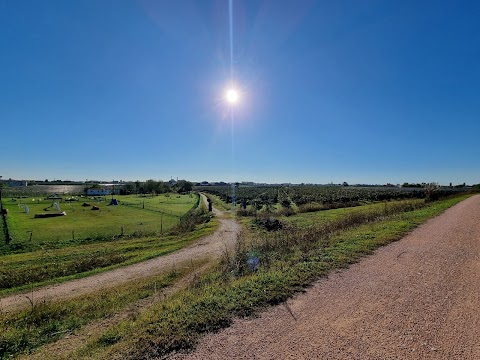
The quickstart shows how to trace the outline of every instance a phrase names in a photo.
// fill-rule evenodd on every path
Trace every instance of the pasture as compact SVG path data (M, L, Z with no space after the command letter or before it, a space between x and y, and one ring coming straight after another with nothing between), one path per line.
M43 197L13 198L3 198L3 206L8 209L7 224L12 240L10 245L7 249L3 240L0 250L4 254L12 251L31 250L40 246L47 248L58 248L88 241L98 241L118 236L132 235L137 236L159 234L170 229L179 223L181 216L194 207L198 200L198 196L193 194L186 195L165 194L156 196L142 197L135 195L115 196L119 205L109 205L111 197L64 197L60 200L47 199ZM66 212L66 216L42 218L34 218L38 214L54 214L59 212L56 207L55 202L59 205L60 210ZM99 210L92 210L95 206Z
M67 202L65 197L59 204L60 209L68 215L48 218L35 218L35 214L44 213L59 213L51 199L29 197L15 200L3 197L2 204L8 209L7 222L12 240L7 245L2 233L0 252L0 292L9 292L27 286L35 286L75 277L82 276L110 268L124 265L166 254L179 249L213 229L215 222L202 224L195 233L178 235L173 231L180 223L183 216L199 204L199 194L164 194L164 195L144 197L137 195L115 196L120 205L109 206L110 197L80 198L76 201ZM100 210L91 210L95 206ZM81 206L88 202L89 206Z

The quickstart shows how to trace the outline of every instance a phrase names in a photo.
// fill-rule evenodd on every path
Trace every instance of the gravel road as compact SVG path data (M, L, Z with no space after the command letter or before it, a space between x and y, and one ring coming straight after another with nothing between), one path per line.
M480 359L480 194L464 201L424 224L399 241L377 250L375 254L350 267L317 282L304 293L282 305L267 310L257 318L238 320L229 328L204 338L194 353L187 355L175 355L174 359Z
M222 211L214 209L214 213L219 216L220 226L218 230L211 235L201 238L191 245L176 252L140 263L128 266L80 279L36 289L33 293L33 301L50 301L71 298L96 291L100 289L112 287L128 281L166 272L187 262L190 263L192 259L197 260L207 258L218 258L224 253L226 248L231 249L236 242L240 227L234 220L222 217ZM30 301L26 296L32 297L32 293L24 293L0 298L0 310L8 312L30 307ZM207 199L202 194L203 202Z

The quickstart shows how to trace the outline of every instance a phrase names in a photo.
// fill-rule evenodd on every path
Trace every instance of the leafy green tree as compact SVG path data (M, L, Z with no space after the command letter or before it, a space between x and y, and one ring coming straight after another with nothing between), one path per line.
M177 191L178 193L182 193L192 191L193 187L193 183L190 182L185 180L179 180L176 185Z
M133 183L129 182L131 183L126 183L124 186L125 193L127 194L131 194L135 192L135 187L134 183Z
M156 192L157 187L157 183L155 180L151 179L150 179L146 181L144 185L146 193L152 193Z
M134 192L135 190L135 194L136 193L138 194L140 189L141 183L139 180L136 180L134 184L135 188Z

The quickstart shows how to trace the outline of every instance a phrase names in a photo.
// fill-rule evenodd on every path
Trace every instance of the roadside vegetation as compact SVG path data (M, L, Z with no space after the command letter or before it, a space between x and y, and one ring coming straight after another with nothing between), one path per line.
M34 293L25 295L31 299L31 308L25 310L15 314L2 314L0 321L0 359L13 356L21 352L26 353L44 344L52 342L79 329L85 325L99 319L108 318L141 301L150 298L163 300L165 292L175 283L195 268L201 267L203 263L193 261L188 267L174 268L167 274L147 277L141 280L130 281L117 288L106 289L87 295L80 296L72 299L59 301L54 303L41 302L34 300ZM134 314L135 308L129 309Z
M418 225L435 216L469 196L464 195L426 203L425 199L415 199L373 203L361 206L304 213L288 216L256 215L241 218L245 230L234 253L225 253L221 262L205 274L196 278L190 286L163 300L154 302L151 306L112 326L108 326L90 339L85 345L65 353L52 354L50 358L96 358L100 359L162 357L173 352L191 350L202 334L226 327L237 317L250 316L268 305L281 303L319 278L338 268L344 267L371 253L380 246L399 239ZM268 220L280 225L271 229L265 226ZM16 353L36 347L32 345L24 348L16 347ZM218 206L219 200L215 199L214 206ZM11 317L8 324L15 323Z

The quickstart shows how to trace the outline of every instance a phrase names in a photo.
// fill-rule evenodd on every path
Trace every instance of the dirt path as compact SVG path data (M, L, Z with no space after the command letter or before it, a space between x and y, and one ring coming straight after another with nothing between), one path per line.
M231 249L236 242L240 227L233 219L223 218L221 210L213 209L220 222L220 226L218 230L211 235L202 238L198 240L193 244L176 252L140 263L128 266L88 277L38 289L33 292L33 301L54 300L72 298L76 296L93 292L104 288L113 287L125 282L148 276L159 274L170 270L175 266L180 266L184 263L189 262L193 259L197 260L210 257L218 258L224 253L226 248ZM30 301L26 296L32 297L32 293L23 293L5 297L0 300L0 308L3 311L16 311L30 306ZM203 201L206 202L206 197L202 195Z
M170 286L161 290L156 294L131 304L126 308L114 314L97 321L92 322L78 330L66 333L66 335L55 342L47 344L38 349L33 354L19 355L18 360L60 360L76 358L78 355L75 353L98 339L108 329L116 326L124 320L134 318L141 312L146 310L156 303L166 299L180 290L185 288L190 285L192 281L211 267L211 262L207 264L196 268Z
M466 200L426 223L401 240L380 249L373 255L352 266L318 282L305 293L289 301L287 305L277 306L263 313L259 318L236 321L233 326L217 334L206 336L194 354L174 356L178 359L460 359L480 359L480 194Z

